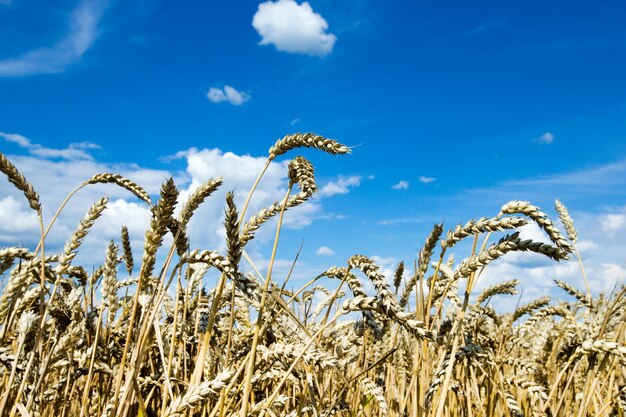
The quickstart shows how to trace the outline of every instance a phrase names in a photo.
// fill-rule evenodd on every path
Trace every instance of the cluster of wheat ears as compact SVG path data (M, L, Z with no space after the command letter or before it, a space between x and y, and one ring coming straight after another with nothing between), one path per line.
M562 234L544 212L527 202L513 201L504 205L495 217L471 220L444 233L442 223L434 226L408 275L402 262L389 282L370 258L358 254L314 277L297 291L287 291L288 276L279 279L271 274L284 212L307 201L317 189L312 164L300 155L288 163L288 193L279 201L246 218L246 210L264 171L259 176L241 210L234 204L232 193L226 194L224 224L227 238L225 253L193 248L186 228L196 209L222 184L221 178L211 178L194 191L175 214L179 193L172 179L165 181L156 204L141 186L117 174L103 173L88 179L68 197L48 226L44 227L39 195L12 163L0 153L0 169L24 195L39 217L40 243L34 251L17 246L0 249L0 272L3 276L0 304L0 416L335 416L626 416L626 301L624 285L607 296L592 297L588 287L582 291L565 282L556 282L575 301L552 303L547 296L517 307L512 313L500 314L489 305L492 298L516 294L517 279L494 285L477 295L472 291L484 267L511 251L531 251L559 261L576 255L577 232L565 206L557 201L556 210L566 233ZM149 205L151 217L139 268L135 268L128 230L122 227L119 242L111 241L100 268L84 268L73 262L81 243L107 206L106 196L93 204L59 254L45 253L45 237L72 194L95 183L110 183L124 188ZM348 146L310 133L285 136L271 147L265 170L276 157L305 146L336 155L349 153ZM276 236L267 273L262 277L244 250L261 226L275 216ZM550 237L551 245L522 239L516 230L533 221ZM468 257L457 263L449 252L466 237L473 241ZM171 233L174 243L157 254L167 233ZM512 232L491 243L491 235L508 231Z

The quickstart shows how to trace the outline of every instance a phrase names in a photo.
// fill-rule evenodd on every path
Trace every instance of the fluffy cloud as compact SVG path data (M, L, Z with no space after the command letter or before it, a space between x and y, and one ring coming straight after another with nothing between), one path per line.
M327 33L328 23L322 16L314 11L308 2L300 4L293 0L279 0L275 2L269 1L260 4L256 13L253 18L252 24L262 38L260 42L261 45L274 45L280 51L318 56L324 56L331 52L337 39L332 33Z
M408 181L401 180L396 184L391 187L392 189L397 190L404 190L408 189L410 184L409 183Z
M20 196L6 196L0 200L0 240L5 241L11 240L16 241L21 241L28 238L34 234L38 235L39 231L36 213L29 208L28 204L24 198L17 198Z
M428 184L433 182L437 179L433 177L421 176L418 178L420 182L424 184Z
M355 187L360 185L361 180L361 176L350 176L348 177L341 177L336 181L332 181L328 182L325 186L321 188L320 192L320 196L328 197L339 194L348 194L350 187Z
M555 299L572 299L569 295L555 285L554 278L573 285L585 293L585 286L580 267L575 259L558 263L547 260L543 260L538 263L529 264L522 261L518 258L514 260L509 256L505 256L504 258L488 266L480 276L475 287L476 294L491 285L516 278L521 280L519 288L524 290L521 296L521 303L525 303L545 295L549 295ZM589 284L593 293L610 292L618 280L622 269L620 265L608 262L589 262L584 265ZM498 297L503 302L494 304L501 311L510 311L512 303L505 297ZM521 257L536 256L532 254L526 254Z
M318 248L316 252L317 255L324 256L334 256L335 254L334 250L333 250L330 248L325 246L321 246L323 247Z
M618 232L625 228L626 224L626 215L622 214L609 214L604 216L601 220L601 226L604 231L611 235L613 235Z
M134 164L118 163L112 164L102 163L93 158L51 158L30 150L44 148L22 135L4 134L26 151L24 155L6 155L40 194L43 207L44 223L48 223L66 196L76 187L96 173L109 172L119 173L143 187L156 199L162 182L172 175L180 191L178 210L197 187L209 179L222 176L224 181L222 186L199 207L191 221L189 231L192 248L213 249L223 251L225 247L224 219L225 193L234 190L236 204L241 209L248 193L257 176L264 168L267 158L236 154L215 149L191 149L177 153L172 158L183 160L185 171L151 170ZM57 254L92 204L104 196L110 197L106 210L96 222L80 248L77 260L87 266L97 264L103 260L108 242L112 239L118 242L122 225L128 228L137 262L142 252L144 236L151 217L149 207L124 189L111 184L99 184L86 187L76 193L61 213L46 240L46 252ZM39 233L36 213L30 209L22 193L7 181L0 178L0 246L22 245L33 249L38 243ZM288 186L287 170L288 160L271 164L254 194L245 217L249 219L253 214L284 197ZM325 218L320 202L314 199L285 213L283 229L300 229L319 219ZM267 260L261 253L266 251L274 238L277 220L273 219L257 231L256 238L245 247L254 260ZM96 145L81 145L85 153Z
M80 249L79 257L83 257L87 265L92 265L103 259L107 243L111 239L118 240L122 224L128 226L131 237L134 241L136 253L140 253L143 238L150 216L147 205L122 188L109 184L99 184L84 188L74 195L62 211L46 239L46 249L48 253L60 252L64 244L92 204L107 195L110 199L102 217L96 222ZM59 158L49 159L37 153L30 152L31 147L38 150L47 149L30 142L21 141L28 144L29 155L6 155L32 185L39 194L42 204L44 224L48 224L66 196L84 181L95 174L106 172L116 172L140 184L152 195L158 193L160 185L171 173L166 171L145 169L131 164L103 164L95 161L91 158ZM20 245L34 249L39 239L39 229L35 212L30 209L22 193L4 179L0 179L0 246Z
M68 33L51 47L41 47L25 53L18 57L0 60L0 76L23 76L37 74L62 72L70 65L80 60L97 38L99 22L107 5L105 0L85 0L78 5L71 14Z
M532 222L520 228L520 238L524 240L532 240L538 242L547 243L551 243L550 239L540 227L536 223Z
M554 134L550 132L545 132L545 133L538 137L532 140L535 143L544 145L548 145L553 143L555 138Z
M379 272L384 276L386 281L389 286L392 286L395 273L398 266L399 262L394 256L384 256L374 255L369 258L379 267ZM403 285L409 280L413 272L409 265L406 265L403 273L403 283L400 287L402 292ZM368 293L373 294L377 293L372 283L369 279L365 279L363 282L365 288ZM414 291L410 298L410 299L413 304L414 299Z
M204 149L200 150L194 148L177 154L178 158L185 158L187 163L186 171L191 183L181 195L183 199L194 189L208 179L222 176L224 182L216 196L207 200L195 217L216 220L213 234L217 236L223 236L223 227L221 223L225 191L235 190L235 200L238 206L242 208L247 195L258 175L264 169L267 157L253 157L249 155L238 155L231 152L224 152L218 149ZM288 160L271 164L264 176L251 201L246 218L248 218L257 211L283 198L287 189L287 172ZM285 213L284 226L291 228L298 229L309 225L321 210L321 205L315 201L310 201ZM273 237L272 226L258 230L259 240L264 241ZM193 223L190 228L194 230ZM214 240L212 244L219 243Z
M207 97L211 102L216 103L224 102L225 101L233 105L239 106L250 100L250 95L244 92L241 92L232 87L226 84L223 89L212 87L208 90Z
M520 280L520 302L525 303L542 296L549 295L554 299L572 299L554 284L554 278L571 284L582 291L586 291L582 270L574 254L570 260L555 262L539 254L527 252L510 252L489 265L481 272L475 288L475 295L489 286L507 280L516 278ZM605 225L610 229L624 227L626 223L620 226L619 216L624 213L617 212L603 213L571 212L577 225L579 240L576 247L581 255L585 274L592 292L596 295L601 292L609 293L615 285L623 282L623 265L626 260L623 251L625 240L623 233L609 233L604 229ZM520 238L552 244L547 234L534 223L531 223L521 229ZM517 297L513 303L510 297L500 296L493 299L493 304L497 311L510 311L517 303ZM454 251L459 263L468 255L469 247L459 244ZM494 242L500 236L493 236L490 242ZM560 226L557 218L556 225Z
M576 246L578 250L581 254L586 254L587 252L591 252L595 251L599 248L598 244L591 240L582 240L577 242Z

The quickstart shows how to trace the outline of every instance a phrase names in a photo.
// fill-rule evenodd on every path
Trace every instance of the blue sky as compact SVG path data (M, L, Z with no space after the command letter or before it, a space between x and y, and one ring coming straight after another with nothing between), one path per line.
M0 147L38 188L50 213L64 193L98 170L120 170L155 193L165 177L173 174L186 191L210 175L222 175L241 195L258 171L254 171L275 140L289 133L308 130L353 146L353 155L338 158L303 150L316 166L321 194L299 213L293 213L279 253L286 264L303 238L302 278L359 252L375 257L389 270L402 258L410 264L434 222L443 221L450 227L474 217L495 215L509 199L531 200L553 214L553 199L562 198L579 226L585 254L599 289L620 274L626 246L626 82L626 6L621 1L437 2L340 1L192 2L77 0L56 1L0 0ZM142 217L146 210L129 196L107 187L84 193L61 220L51 244L61 245L89 205L103 193L111 195L116 216ZM0 186L1 245L32 244L27 206L7 183ZM538 261L494 264L494 280L517 274L536 274L527 293L547 291L533 283L559 275L579 284L579 273L567 265L547 266ZM294 153L281 158L256 204L258 208L282 196L285 163ZM224 197L220 194L202 221L216 223L210 237L198 236L198 245L219 245L219 215ZM95 231L93 257L118 233L113 218ZM270 231L253 248L259 260L266 259ZM144 221L131 220L140 247Z

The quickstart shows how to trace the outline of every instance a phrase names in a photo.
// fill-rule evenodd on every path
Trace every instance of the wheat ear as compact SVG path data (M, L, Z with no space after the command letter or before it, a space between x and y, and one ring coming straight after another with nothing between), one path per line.
M558 198L555 202L555 207L559 217L562 223L571 242L575 244L578 238L577 231L574 225L573 219L571 217L567 208Z
M299 155L290 162L288 172L289 183L290 187L296 184L300 187L300 192L279 202L277 202L261 210L250 218L243 226L240 235L240 241L244 245L250 240L254 238L254 233L262 224L266 222L272 217L280 213L282 209L286 210L299 205L307 201L317 190L315 179L313 166L309 161Z
M4 154L0 153L0 172L3 172L7 176L9 181L16 186L19 190L23 192L31 208L37 212L41 212L41 205L39 199L39 195L35 192L33 187L11 162L6 158Z
M455 227L455 229L448 231L445 238L441 243L442 248L449 248L453 246L461 240L467 237L481 233L488 232L494 232L509 229L515 229L525 225L528 223L525 219L518 217L499 217L489 218L483 217L479 219L469 221L464 225L459 225Z
M436 245L443 231L443 224L436 224L427 238L424 245L419 254L418 265L417 269L405 286L400 300L400 307L405 307L413 289L424 276L428 268L430 259L434 251Z
M161 198L152 209L152 217L150 223L150 227L145 236L143 263L141 272L144 279L148 279L152 274L155 265L157 249L161 246L163 238L171 221L178 195L178 191L171 177L163 185L161 191Z
M225 370L220 373L211 380L203 382L199 385L191 386L187 392L182 396L173 399L163 414L164 417L171 416L175 416L183 414L188 410L193 408L210 397L217 397L219 393L229 382L235 373L234 371Z
M310 133L295 133L297 134L288 135L276 141L276 142L269 150L269 159L272 160L281 155L295 148L305 147L318 149L331 154L346 154L350 152L349 148L332 139L330 139Z
M79 224L76 230L72 234L70 238L64 247L64 251L60 258L59 264L56 269L57 274L64 274L69 268L71 262L77 253L76 251L82 243L83 238L84 239L95 222L102 214L106 207L109 200L107 197L102 197L101 199L94 203Z
M482 291L479 295L476 300L477 305L482 303L495 295L506 294L513 295L517 293L516 287L519 285L520 281L516 279L503 282L491 286Z
M131 243L127 226L122 226L121 238L123 250L123 256L128 274L131 277L134 266L134 261L132 251Z
M226 196L226 200L227 206L225 210L225 218L224 223L226 232L227 254L227 258L234 272L234 276L238 277L239 263L242 255L243 247L240 237L239 230L239 224L237 208L234 202L234 192L229 192Z
M541 212L539 208L525 201L512 201L502 206L501 213L506 214L512 214L521 213L531 218L544 230L555 245L567 253L571 253L573 249L571 245L554 225L545 213Z
M147 192L141 187L130 179L126 178L119 174L107 173L101 173L95 175L83 183L83 186L100 183L113 183L129 191L143 201L150 205L152 204L151 199Z

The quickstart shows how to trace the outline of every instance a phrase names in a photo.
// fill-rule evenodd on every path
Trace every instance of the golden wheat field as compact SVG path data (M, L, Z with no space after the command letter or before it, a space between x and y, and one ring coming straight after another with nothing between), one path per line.
M17 245L0 249L2 280L0 303L0 416L193 416L212 417L235 416L439 416L462 417L499 416L626 416L626 287L616 287L611 293L592 298L589 288L577 288L566 282L556 282L571 302L556 302L545 296L507 313L495 311L490 300L518 293L519 280L503 281L477 294L473 288L491 262L517 250L537 253L556 261L577 257L577 231L565 205L557 200L553 217L526 201L504 202L495 216L471 219L459 226L436 224L424 241L409 279L404 279L404 263L400 263L390 283L373 260L359 253L321 272L298 290L287 290L289 277L274 277L272 272L284 211L295 210L317 191L313 165L296 153L304 147L335 155L351 153L349 148L336 141L308 133L284 136L269 149L266 168L278 157L289 158L287 195L275 196L276 202L256 213L246 212L263 170L244 205L238 208L229 192L224 203L225 254L209 248L197 248L188 238L188 225L196 209L222 184L222 178L209 178L183 202L172 179L165 181L155 202L138 183L114 173L102 173L86 179L74 192L101 182L123 188L149 205L152 217L144 240L143 253L133 255L127 228L122 229L95 270L73 262L83 241L108 204L106 196L95 202L68 238L62 253L48 253L45 236L55 223L43 224L39 194L9 160L0 153L0 168L8 180L21 191L40 220L39 246L32 251ZM259 228L276 225L274 249L267 272L262 275L248 257L245 249ZM540 227L552 244L521 240L517 229L532 222ZM471 243L467 253L452 255L454 246L464 239ZM162 244L167 233L174 237L172 246ZM70 194L59 210L72 202ZM581 261L580 274L587 282Z

